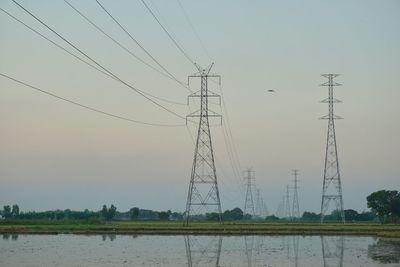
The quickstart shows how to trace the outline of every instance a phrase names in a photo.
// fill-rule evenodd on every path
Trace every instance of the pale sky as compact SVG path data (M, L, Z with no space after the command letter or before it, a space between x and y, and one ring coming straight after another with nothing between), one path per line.
M320 73L341 73L337 80L344 85L335 89L335 96L344 102L336 106L336 113L346 119L336 122L336 129L345 207L361 211L366 209L366 195L381 189L400 189L400 120L399 89L400 51L400 1L239 1L181 1L209 55L203 49L176 1L146 0L187 53L202 66L215 62L214 72L222 75L222 85L241 168L253 167L256 172L256 182L271 213L275 212L283 194L285 185L292 182L291 169L300 169L300 209L318 212L320 208L327 121L317 119L327 114L327 105L318 102L327 97L327 88L318 86L325 81ZM19 203L21 210L74 209L100 209L102 204L115 204L122 212L134 206L158 210L184 211L193 157L193 145L186 127L165 128L140 125L107 117L66 103L0 77L0 121L1 125L0 154L0 205ZM115 114L150 122L182 125L185 121L163 111L130 89L94 70L38 36L0 11L0 72L72 100ZM62 0L19 1L21 4L77 46L122 78L143 91L178 102L186 103L187 91L177 83L162 76L132 57L100 33L78 15ZM195 70L146 10L141 1L120 1L102 0L103 4L156 59L180 80L185 82ZM212 133L223 210L244 205L244 181L233 175L220 126L212 126ZM150 59L131 41L93 1L69 1L112 36L150 63ZM73 50L10 1L0 0L0 7L61 45ZM159 102L182 116L189 113L188 107ZM212 109L227 116L218 105L212 105ZM211 83L211 89L219 94L220 90ZM193 135L196 131L196 126L189 126ZM275 94L267 93L268 88L276 90Z

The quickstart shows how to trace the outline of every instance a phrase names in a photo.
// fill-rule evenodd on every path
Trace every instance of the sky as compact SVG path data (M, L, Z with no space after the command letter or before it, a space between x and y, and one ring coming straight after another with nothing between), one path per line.
M400 190L399 154L400 148L400 94L398 80L400 65L400 1L234 1L228 0L180 1L190 19L189 23L178 1L146 0L161 22L191 58L202 67L215 62L212 71L222 76L222 89L211 82L209 89L224 96L226 109L214 103L209 107L229 120L240 173L249 166L255 170L256 182L271 213L275 213L287 184L292 184L292 169L299 169L299 190L300 210L319 212L321 199L327 125L327 121L317 119L327 114L328 106L319 102L327 97L327 88L319 86L324 80L321 73L340 73L336 81L344 85L335 88L334 96L344 102L335 106L336 114L345 118L335 123L345 208L366 211L366 195L381 189ZM134 206L150 209L184 211L194 151L191 135L195 135L197 126L159 127L143 125L108 117L55 99L0 76L0 119L1 129L0 148L0 205L19 204L21 211L59 209L100 209L103 204L113 204L123 212ZM89 67L37 35L0 11L0 72L58 95L107 112L146 122L185 125L185 120L167 112L133 90ZM197 107L192 101L190 109L186 106L188 91L178 83L156 72L133 57L95 29L62 0L17 1L26 8L91 57L140 90L181 104L158 102L183 117ZM159 63L183 83L196 69L175 46L140 1L104 1L100 1ZM233 173L223 132L228 129L213 122L211 127L222 206L224 210L244 206L244 179ZM158 67L104 12L94 1L68 0L110 35L147 62ZM0 0L0 7L75 54L73 49L9 0ZM191 88L198 91L200 82L193 81ZM271 88L277 93L267 93Z

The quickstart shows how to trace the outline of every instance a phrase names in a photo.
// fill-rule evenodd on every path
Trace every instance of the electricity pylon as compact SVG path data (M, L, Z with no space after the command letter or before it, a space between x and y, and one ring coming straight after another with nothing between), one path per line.
M285 203L286 201L285 210L285 218L290 220L291 218L290 200L289 191L289 185L287 185L286 188L286 199Z
M284 218L285 212L285 197L283 194L282 199L279 204L275 214L278 218Z
M261 190L258 188L256 188L256 199L255 212L255 216L259 218L262 216L262 211L261 194Z
M323 74L321 75L329 80L320 86L327 86L329 90L329 94L328 98L320 102L329 104L329 114L320 119L328 119L328 129L326 149L325 162L321 208L321 223L323 223L325 214L327 211L331 201L335 202L337 212L341 217L342 222L345 223L342 189L339 167L335 129L335 119L342 119L342 118L334 114L334 103L341 103L341 101L333 97L333 87L342 85L332 80L340 74Z
M201 86L200 90L188 96L191 97L200 97L200 109L187 116L187 118L199 118L198 132L197 137L189 187L185 213L186 224L187 226L191 215L198 214L203 210L210 212L217 212L219 217L219 221L222 222L222 212L218 186L216 169L209 121L209 117L217 117L222 119L222 116L208 109L208 99L211 97L220 97L220 96L208 90L208 78L213 77L218 78L220 84L221 80L220 75L211 74L210 71L213 65L212 63L208 68L202 70L198 65L198 72L188 77L188 85L191 78L200 78L201 82Z
M246 188L247 186L245 198L244 212L243 210L245 216L246 215L248 214L252 216L253 219L255 216L255 210L253 196L253 192L252 194L253 188L253 182L255 178L254 177L254 171L250 168L248 168L246 172L247 174L246 178L245 176L246 182Z
M293 220L298 219L300 216L300 212L298 196L298 179L299 171L296 169L293 170L294 181L294 185L293 190L294 188L293 197L292 212L292 216Z

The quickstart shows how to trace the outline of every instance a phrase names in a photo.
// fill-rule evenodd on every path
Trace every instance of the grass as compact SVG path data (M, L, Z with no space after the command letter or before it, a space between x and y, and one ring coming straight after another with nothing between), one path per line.
M395 237L400 238L400 225L388 224L366 223L326 223L322 224L315 222L271 222L237 221L224 222L222 225L215 222L191 222L188 226L184 226L183 222L169 221L115 221L111 222L89 221L0 221L0 233L42 234L63 234L67 233L76 234L106 234L110 233L117 234L204 234L242 235L251 234L275 235L290 234L313 235L329 234L334 235L342 234L345 235L375 235L385 237Z

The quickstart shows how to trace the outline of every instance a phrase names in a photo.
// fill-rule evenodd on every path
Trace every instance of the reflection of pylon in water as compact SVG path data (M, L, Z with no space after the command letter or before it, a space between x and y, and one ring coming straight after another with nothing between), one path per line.
M219 267L221 250L222 244L222 236L201 236L203 237L190 236L188 235L184 237L188 267Z
M252 266L253 249L254 245L254 236L246 236L244 237L245 243L245 251L247 259L247 266L250 267Z
M299 241L299 237L300 236L297 235L293 236L293 243L294 259L294 267L298 267L298 257Z
M321 236L321 240L323 259L324 267L343 267L344 247L344 236Z

